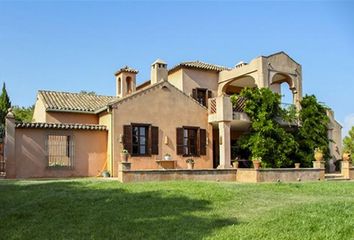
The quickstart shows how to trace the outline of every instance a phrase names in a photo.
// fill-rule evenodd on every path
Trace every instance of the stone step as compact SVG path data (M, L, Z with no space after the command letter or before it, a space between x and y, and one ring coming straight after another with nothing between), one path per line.
M342 177L340 178L327 178L324 180L329 181L348 181L351 179Z
M332 178L341 178L344 176L342 174L338 173L327 173L329 174L325 174L325 178L329 178L327 179Z

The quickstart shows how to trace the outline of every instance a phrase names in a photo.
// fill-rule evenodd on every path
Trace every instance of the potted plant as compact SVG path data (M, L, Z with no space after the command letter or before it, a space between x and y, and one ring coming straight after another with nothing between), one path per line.
M106 177L104 178L110 177L110 175L109 171L105 170L102 172L102 177Z
M254 168L254 169L258 169L262 166L261 165L262 158L257 156L252 156L252 160Z
M164 160L168 161L172 160L172 159L171 155L167 153L167 154L164 155Z
M344 151L342 157L343 161L350 161L351 157L351 153L348 151Z
M188 169L193 169L194 167L195 161L191 158L187 159L186 161Z
M321 148L315 148L314 153L314 157L316 161L323 161L323 152Z
M295 163L294 166L295 164L295 169L299 169L300 167L300 163Z
M124 162L128 162L129 153L128 150L124 149L123 149L120 155L121 155L121 161Z

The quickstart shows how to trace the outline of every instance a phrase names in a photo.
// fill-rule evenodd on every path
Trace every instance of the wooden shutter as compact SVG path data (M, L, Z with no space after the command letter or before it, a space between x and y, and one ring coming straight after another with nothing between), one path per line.
M183 155L184 153L184 149L183 140L184 134L183 136L184 131L183 128L177 128L176 131L176 139L177 155Z
M200 149L199 151L200 155L206 155L206 130L204 129L200 129L199 132L199 137Z
M123 136L124 140L123 145L124 143L124 149L125 149L130 153L128 154L132 154L132 129L131 125L124 125L123 128Z
M192 89L192 96L196 101L197 99L197 89L195 88L196 89Z
M204 106L208 107L208 99L212 97L212 91L211 90L207 90L206 99L205 101L206 105Z
M159 127L151 126L151 154L154 155L158 155L158 149L159 149L158 145L159 141L158 128Z

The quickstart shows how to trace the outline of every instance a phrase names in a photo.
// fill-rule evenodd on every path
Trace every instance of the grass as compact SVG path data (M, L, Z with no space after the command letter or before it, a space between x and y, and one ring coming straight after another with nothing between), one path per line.
M354 182L345 182L250 184L199 182L163 182L122 184L115 181L88 179L75 179L71 180L12 181L0 180L0 239L197 239L354 239Z

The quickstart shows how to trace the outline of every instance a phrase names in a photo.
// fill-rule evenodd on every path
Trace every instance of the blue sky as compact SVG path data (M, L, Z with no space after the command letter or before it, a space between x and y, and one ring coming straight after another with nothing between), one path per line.
M76 92L83 90L94 91L99 94L115 95L114 71L125 64L139 69L138 83L149 79L150 64L157 58L163 58L170 67L182 61L199 60L231 67L242 60L247 62L260 55L268 55L278 51L284 51L301 64L303 69L303 85L304 93L315 94L318 99L334 109L337 120L347 129L354 124L354 15L354 3L333 1L263 2L258 1L194 2L181 1L177 2L157 2L141 1L137 2L53 1L0 1L0 82L5 82L13 104L27 106L34 103L37 90L41 89Z

